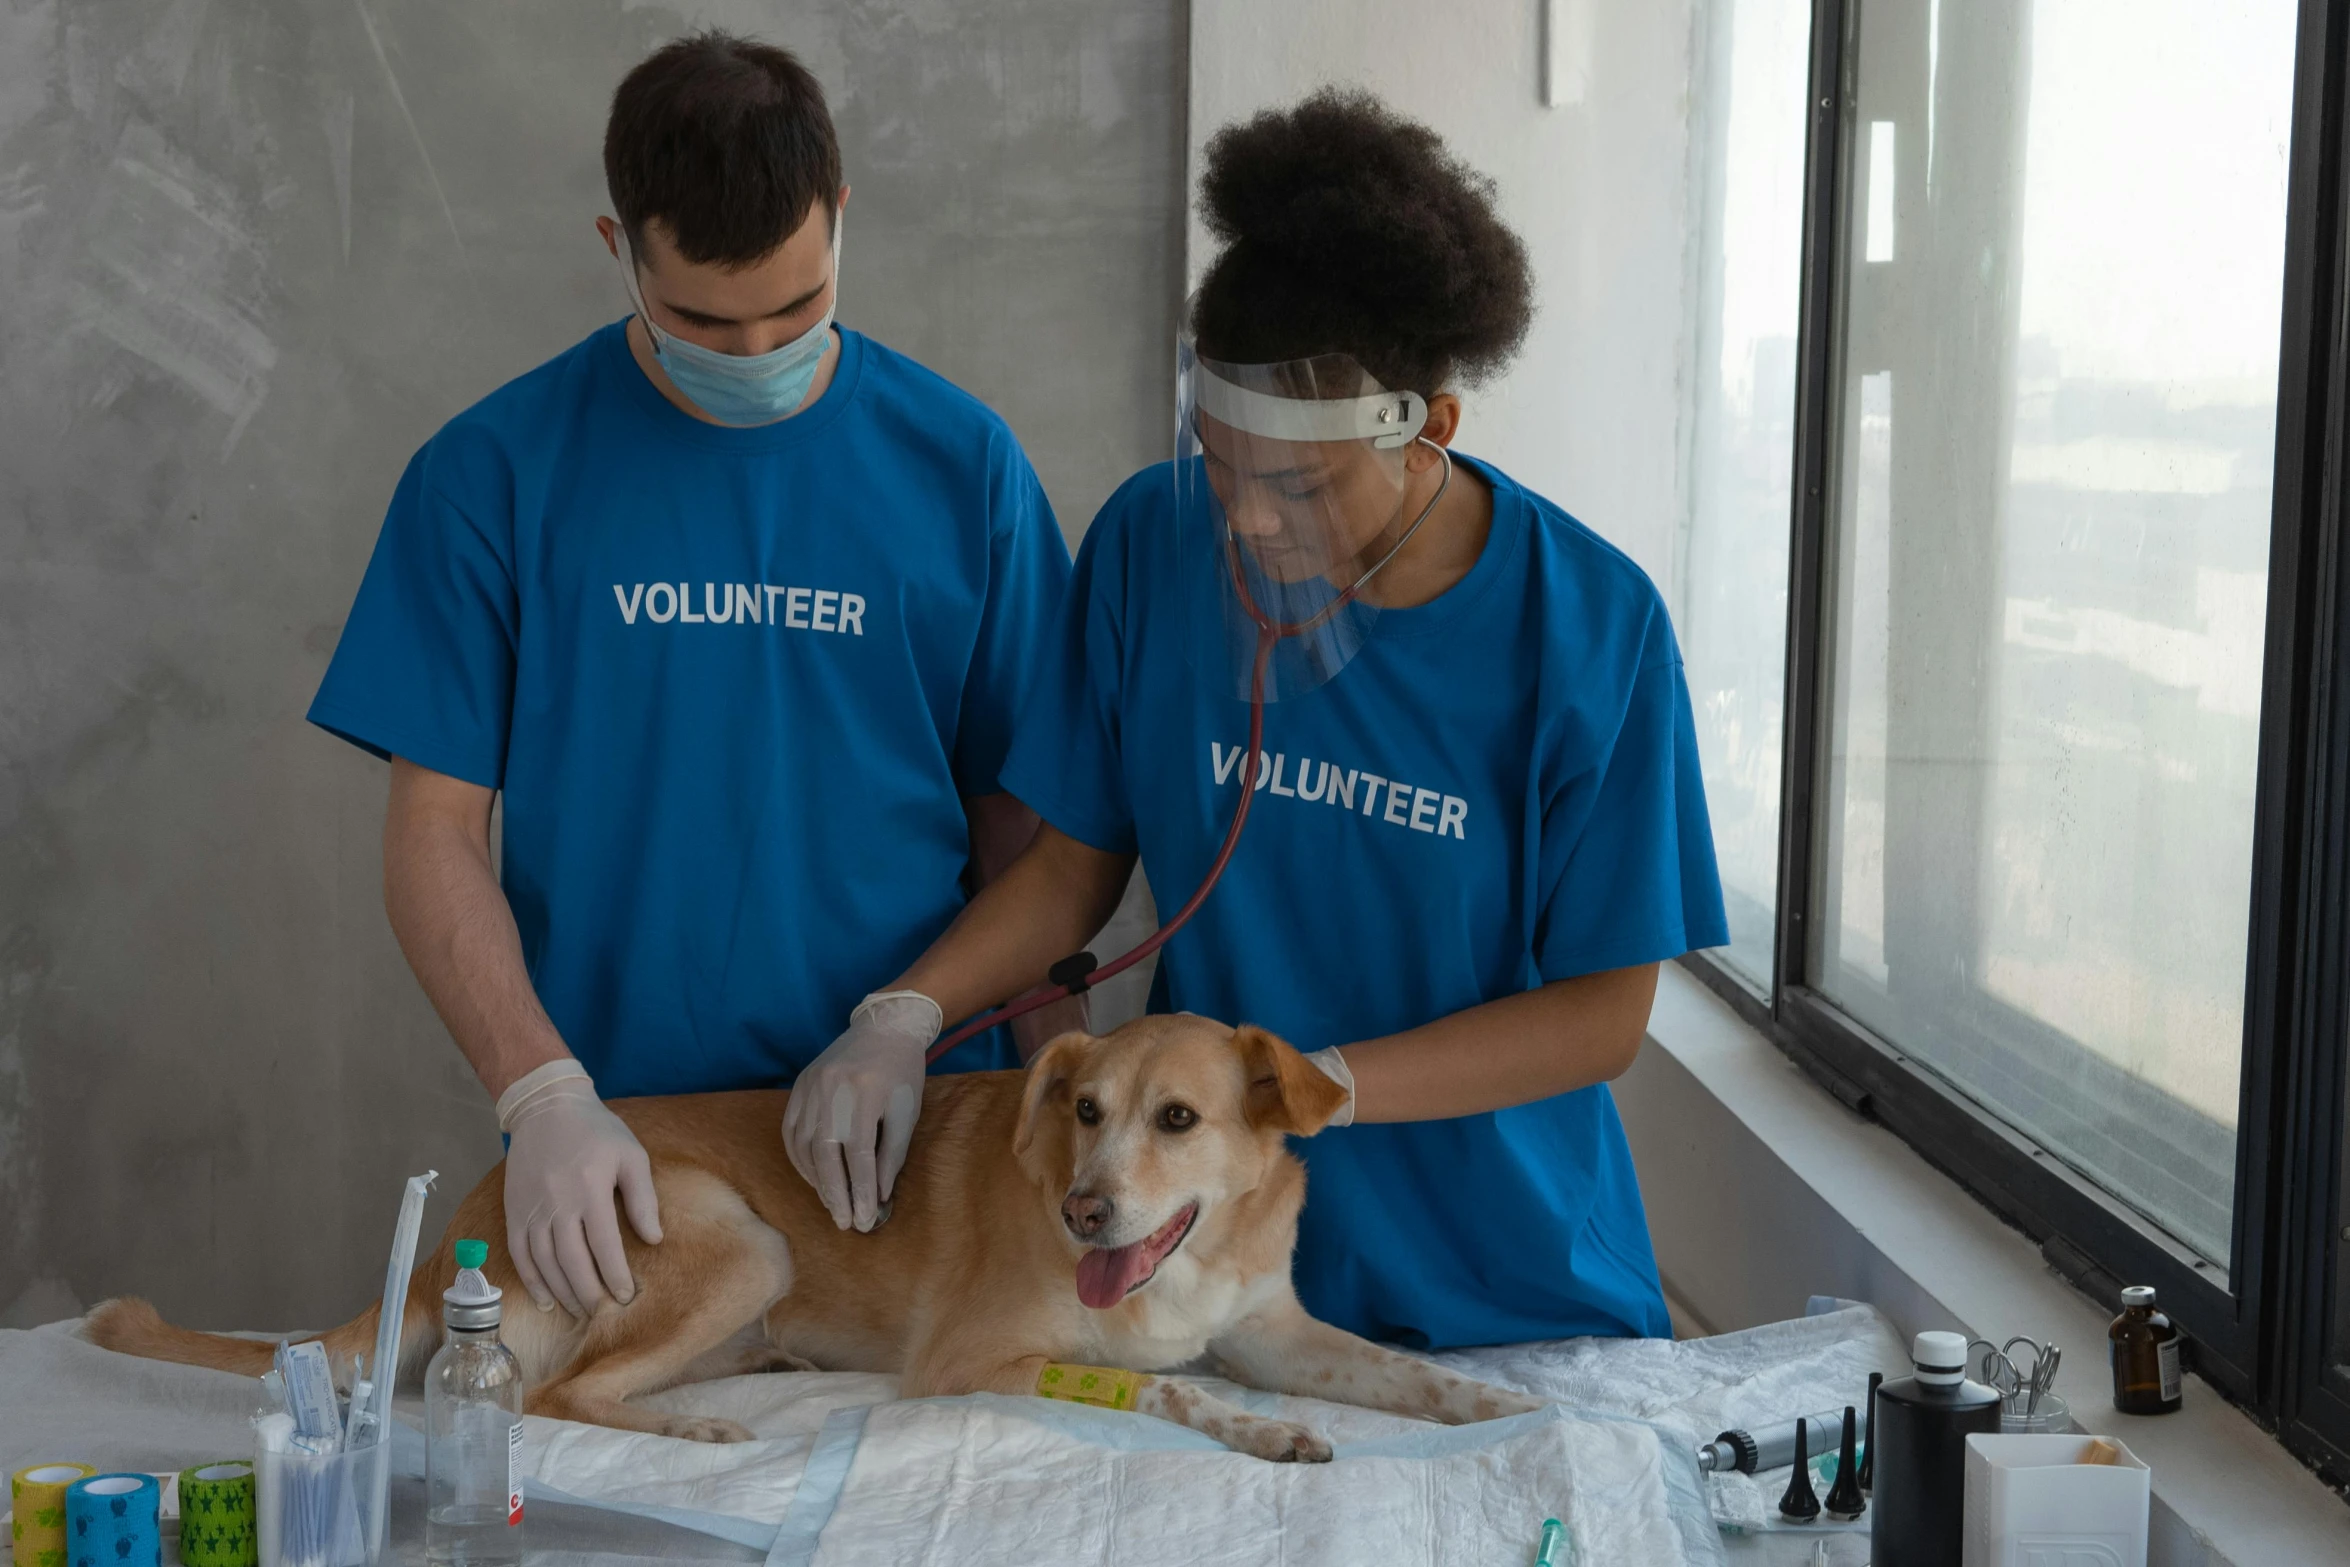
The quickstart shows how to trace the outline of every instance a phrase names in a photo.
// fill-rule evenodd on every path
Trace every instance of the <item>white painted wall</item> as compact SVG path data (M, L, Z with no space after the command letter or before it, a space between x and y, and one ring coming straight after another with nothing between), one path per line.
M1532 251L1540 314L1512 371L1471 396L1460 449L1492 460L1627 550L1675 600L1676 543L1682 515L1682 388L1688 345L1691 0L1407 0L1193 0L1190 93L1192 171L1208 136L1228 122L1334 82L1366 87L1437 130L1460 156L1495 180L1502 210ZM1193 212L1189 234L1189 276L1196 281L1213 249ZM1556 108L1543 105L1547 44L1554 50Z

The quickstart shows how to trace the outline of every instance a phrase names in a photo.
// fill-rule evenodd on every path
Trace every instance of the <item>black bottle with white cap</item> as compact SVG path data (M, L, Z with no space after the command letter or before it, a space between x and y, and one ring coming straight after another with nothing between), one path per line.
M1914 1375L1879 1385L1871 1428L1872 1482L1872 1567L1960 1567L1967 1435L1999 1433L2001 1401L1996 1390L1965 1378L1967 1338L1951 1331L1917 1334L1913 1348Z

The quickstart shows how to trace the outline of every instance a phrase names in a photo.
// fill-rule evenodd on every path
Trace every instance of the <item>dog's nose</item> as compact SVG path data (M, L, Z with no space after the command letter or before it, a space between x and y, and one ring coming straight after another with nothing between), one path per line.
M1067 1197L1062 1205L1064 1220L1071 1232L1080 1238L1090 1238L1099 1233L1114 1216L1114 1204L1110 1199L1087 1194L1073 1193Z

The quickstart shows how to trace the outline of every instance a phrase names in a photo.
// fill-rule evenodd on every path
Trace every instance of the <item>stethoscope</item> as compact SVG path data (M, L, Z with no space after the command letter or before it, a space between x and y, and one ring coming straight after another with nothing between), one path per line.
M1280 622L1260 608L1248 587L1241 546L1226 518L1223 538L1227 563L1239 601L1257 630L1250 680L1250 724L1239 798L1216 858L1188 900L1152 934L1123 955L1101 964L1089 950L1060 960L1049 968L1046 988L970 1019L928 1049L926 1064L983 1031L1060 1000L1079 995L1158 952L1199 910L1226 870L1239 843L1254 798L1257 771L1262 767L1261 746L1268 670L1272 653L1282 639L1311 634L1346 607L1404 548L1442 500L1455 470L1448 449L1420 435L1413 441L1432 447L1443 461L1443 474L1436 492L1392 546L1328 604L1303 621Z

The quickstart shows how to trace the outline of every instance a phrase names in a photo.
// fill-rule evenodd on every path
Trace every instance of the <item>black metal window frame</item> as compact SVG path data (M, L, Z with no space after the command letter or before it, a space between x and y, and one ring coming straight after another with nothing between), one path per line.
M2271 533L2231 1261L2221 1270L1966 1098L1838 1007L1812 982L1808 923L1818 908L1817 816L1828 719L1826 645L1839 365L1858 98L1853 27L1863 0L1814 0L1791 513L1776 949L1770 986L1762 991L1707 953L1683 963L1852 1110L1883 1124L2037 1243L2050 1266L2108 1308L2126 1283L2152 1283L2191 1337L2195 1369L2337 1485L2350 1482L2350 1105L2350 611L2350 556L2342 536L2350 495L2350 210L2343 197L2350 0L2301 0L2296 44Z

